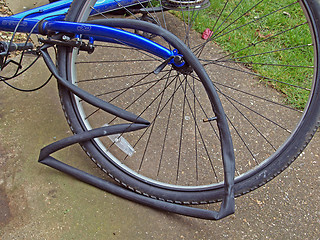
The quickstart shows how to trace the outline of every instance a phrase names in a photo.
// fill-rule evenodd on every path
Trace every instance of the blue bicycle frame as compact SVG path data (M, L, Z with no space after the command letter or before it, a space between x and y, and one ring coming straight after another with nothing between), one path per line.
M0 17L0 30L14 32L30 33L46 35L50 32L70 34L74 36L81 36L82 39L90 40L91 43L96 40L100 41L117 43L122 44L126 44L151 53L164 59L167 59L177 54L172 51L150 40L136 34L110 27L83 23L75 23L62 21L64 18L72 1L73 0L62 0L14 15L7 17ZM121 8L144 3L143 1L137 0L121 0L121 6L115 0L98 0L90 15L93 15L100 11L103 12L113 11Z
M77 134L49 145L41 150L39 161L40 162L66 173L94 186L130 200L163 210L194 217L218 220L234 212L234 157L232 151L225 151L224 157L225 173L225 193L220 211L218 212L179 205L146 197L94 176L72 167L61 162L50 156L51 153L70 145L95 138L112 134L118 134L145 128L151 123L132 113L117 107L108 102L94 96L83 90L60 76L55 64L48 53L47 49L55 44L47 43L40 48L40 52L47 66L51 72L57 79L60 84L81 99L94 106L132 123L129 124L120 124L112 126L106 126ZM149 52L165 60L154 72L156 75L158 69L167 64L173 64L177 67L183 66L184 62L174 62L173 58L179 54L177 50L170 50L153 41L136 34L109 26L111 21L85 23L67 22L63 20L71 4L72 0L62 0L8 17L0 17L0 31L4 31L28 33L47 35L59 34L88 40L90 45L97 41L101 41L127 45ZM98 0L91 15L101 12L106 12L143 3L146 0L121 0L121 5L115 0ZM218 104L218 96L205 72L200 72L205 85L213 89L210 96L215 104L217 111L221 115L220 128L224 128L224 132L228 132L228 126L224 117L222 106ZM222 139L227 149L233 149L231 140L227 133ZM161 33L161 28L149 23L143 23ZM185 56L192 54L185 50ZM182 42L175 45L176 46L181 46ZM72 45L66 45L72 47Z

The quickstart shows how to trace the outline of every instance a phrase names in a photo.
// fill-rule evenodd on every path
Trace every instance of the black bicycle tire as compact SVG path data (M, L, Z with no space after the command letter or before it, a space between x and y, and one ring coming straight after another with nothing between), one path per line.
M265 184L286 169L300 154L310 141L312 137L315 133L320 123L320 109L318 106L320 96L319 75L316 71L313 90L304 116L300 123L299 127L289 141L290 141L272 161L265 161L253 170L242 175L235 180L235 195L239 196L249 192ZM81 145L90 158L95 162L116 181L126 187L141 194L162 200L188 204L192 203L196 204L201 203L214 202L220 200L223 194L223 184L218 184L208 189L203 189L194 192L190 191L166 189L166 187L153 186L138 180L126 174L118 169L110 169L110 167L104 167L101 163L105 161L103 154L96 148L92 142L88 142ZM60 92L61 102L67 119L72 131L76 133L83 130L76 113L77 110L69 92L60 87ZM316 2L306 0L302 3L305 7L315 35L314 41L317 69L319 69L319 33L320 28L317 22L320 17L320 5ZM59 71L62 76L67 77L67 50L60 47L58 61ZM88 0L75 0L69 11L68 16L79 16L79 6L83 6ZM75 21L69 17L69 21Z

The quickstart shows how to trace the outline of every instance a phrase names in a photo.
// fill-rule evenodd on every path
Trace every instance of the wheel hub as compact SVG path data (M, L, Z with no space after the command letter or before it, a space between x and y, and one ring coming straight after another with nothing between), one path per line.
M185 75L191 74L193 72L193 68L186 62L184 60L182 56L178 55L173 58L173 63L172 65L174 69L181 73Z

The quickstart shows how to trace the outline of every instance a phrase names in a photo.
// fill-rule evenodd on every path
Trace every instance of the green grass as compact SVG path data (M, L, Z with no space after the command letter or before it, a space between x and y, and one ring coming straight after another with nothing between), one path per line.
M295 27L306 22L304 15L298 2L267 17L263 16L276 10L293 2L292 0L264 1L240 18L234 23L235 20L250 9L261 0L256 0L250 1L244 0L239 6L229 17L231 10L238 4L240 0L232 0L227 3L225 10L219 19L219 15L225 4L225 0L211 0L211 6L200 12L194 25L195 30L202 32L207 28L211 29L214 25L216 30L226 18L227 19L215 33L218 37L213 40L222 47L226 52L231 53L243 48L243 50L234 54L232 58L238 61L246 62L245 66L257 74L267 78L260 77L261 81L265 81L270 86L283 93L286 98L287 103L299 109L303 109L308 99L309 91L270 80L275 79L279 81L306 88L311 88L311 84L313 73L313 68L303 68L250 64L250 62L302 66L313 66L313 48L309 47L299 48L251 57L241 58L243 56L259 53L273 51L312 43L308 24L297 27ZM248 25L224 35L222 35L228 31L241 26L250 21L255 21ZM276 34L291 28L295 28L279 35ZM231 23L233 23L229 28L223 29ZM176 14L182 16L180 12Z

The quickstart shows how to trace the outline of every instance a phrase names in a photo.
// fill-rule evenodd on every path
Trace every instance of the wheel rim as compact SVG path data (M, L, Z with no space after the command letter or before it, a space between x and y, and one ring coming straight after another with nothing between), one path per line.
M251 170L250 169L256 167L254 166L259 166L259 168L261 168L267 165L271 162L272 162L276 155L278 155L279 150L280 146L282 146L282 148L285 148L287 144L291 141L290 136L292 137L292 134L295 130L295 124L294 123L290 130L286 128L282 130L288 132L289 136L289 138L286 137L280 141L281 143L285 142L284 145L277 145L277 146L271 148L279 149L276 153L274 150L272 154L268 153L267 152L268 158L263 158L263 160L255 164L254 161L250 163L249 161L247 164L247 168L245 168L241 170L239 170L239 166L237 166L238 175L237 180L242 179L248 176L252 173L255 171L252 171L248 173L246 172ZM219 186L221 186L220 180L218 180L213 184L203 185L199 188L213 188ZM245 143L243 143L243 147L236 150L237 157L237 159L246 158L245 156L241 156L241 154L237 152L242 151L242 150L247 148L247 147ZM235 100L229 97L224 97L226 98L226 102L228 102L233 106L233 104L229 101L239 104ZM231 128L233 128L234 127L235 136L239 136L239 137L240 139L239 133L238 134L236 128L233 123L232 125L232 120L229 120L231 124ZM299 113L295 112L292 116L296 117L294 118L300 119L301 115L301 113ZM218 90L224 87L226 87L222 84L218 82L216 86ZM230 91L235 91L233 86L227 86L227 89L228 87ZM253 159L257 158L254 154L249 153ZM268 103L273 104L279 104L275 101L271 101ZM153 180L152 184L153 183L156 185L161 184ZM174 187L175 184L174 184L172 185L168 185L169 188ZM281 114L283 115L287 115L289 113L285 112ZM236 69L232 69L236 72L239 72L239 69L235 70ZM267 89L266 95L270 94L267 92L271 89ZM144 180L150 181L152 180L146 178ZM216 70L209 70L210 72L214 72ZM254 106L258 103L254 102L253 104ZM177 188L182 188L178 184ZM261 101L266 101L265 99L261 99ZM251 97L257 98L257 96L253 96ZM260 143L256 144L260 147ZM290 111L294 111L295 110L289 109ZM239 139L241 140L238 141L243 142L243 140ZM273 92L272 91L271 95L275 93ZM221 95L225 96L222 92ZM167 185L163 184L163 186L167 186ZM279 126L278 126L276 127L283 128ZM241 90L239 91L245 91L243 90L239 89ZM202 62L206 63L206 61ZM240 114L239 112L240 116L243 116ZM265 106L265 104L262 105ZM229 111L232 112L232 110ZM243 87L246 88L248 87ZM246 94L248 93L243 93ZM252 110L247 110L250 111ZM270 114L271 116L271 111ZM289 130L290 132L287 131Z
M204 136L202 128L199 124L200 120L196 119L196 112L191 108L196 108L195 104L199 105L200 111L204 117L208 118L214 114L211 108L210 102L199 78L195 72L189 75L180 73L180 69L173 66L169 67L157 76L153 72L155 69L164 60L159 60L150 68L151 72L145 72L142 74L131 73L132 76L124 75L119 75L111 76L108 78L124 79L124 84L130 87L117 89L115 90L111 90L107 93L99 94L95 93L95 95L108 95L109 93L122 92L108 100L106 100L116 105L129 111L131 107L133 112L142 117L148 119L151 123L150 132L146 131L136 137L137 140L134 145L128 144L122 148L122 146L118 146L114 138L116 136L108 137L111 142L108 148L104 147L107 145L106 141L100 140L95 139L95 142L99 147L108 157L112 162L123 170L132 175L139 177L145 181L151 182L168 187L173 186L172 184L156 181L153 176L149 178L144 175L139 174L144 163L144 161L148 161L148 151L159 151L154 155L158 154L161 155L158 165L157 174L158 177L161 167L162 161L165 161L165 158L169 158L176 149L167 154L164 149L171 144L168 143L170 137L168 132L172 132L175 124L174 121L182 121L182 127L174 134L177 140L176 148L179 149L178 157L177 175L175 181L178 182L179 174L179 165L185 157L182 150L185 141L181 140L180 136L184 136L184 132L187 127L185 122L193 118L194 122L193 131L197 130L201 138L202 143L205 147L204 151L208 152L208 148L204 141ZM136 148L144 135L148 135L146 142L141 144L146 146L137 158L141 158L138 171L131 171L132 166L127 167L122 164L124 163L130 154L130 148L132 148L131 154L135 155L133 148ZM92 123L96 120L92 120L89 118L97 112L95 111L88 115L88 110L85 110L84 104L80 99L75 98L77 108L86 129L91 129L102 124L102 123ZM121 98L125 93L132 91L125 96L131 96L142 87L146 87L132 99L132 103L125 105L120 99L117 104L117 98ZM82 84L90 80L76 80L77 79L76 67L71 67L71 78L74 84ZM74 66L85 63L90 63L87 61L80 61L76 63L75 60L78 56L76 48L73 52L71 59L71 66ZM163 143L163 148L156 150L157 141L151 140L151 136L156 136L157 139L162 132L166 132L161 136ZM176 120L171 120L177 111L171 109L178 103L180 108L183 104L182 116L176 117ZM150 104L147 104L147 107L139 110L132 106L137 101L138 105L145 102L140 98L142 98L149 100ZM115 152L121 150L125 153L125 157L120 162L112 153L112 147ZM156 124L158 120L168 115L168 119L165 119L164 130L160 129L154 130L158 127L161 127L161 124ZM160 82L162 82L162 86L157 90L145 97L148 91L155 87ZM120 60L121 63L130 61L131 65L134 62L149 62L144 59L140 60L136 59L134 60L130 59L128 60ZM186 96L187 90L193 97L193 103L190 103ZM113 115L111 116L112 120L107 123L103 123L108 125L115 124L116 120ZM176 96L179 91L182 93L182 100L176 100ZM118 136L118 141L123 142L129 142L122 136ZM178 185L179 188L193 189L197 186L195 185L188 187ZM128 46L120 46L117 44L117 51L123 47L128 52ZM103 60L100 62L108 62L113 64L114 60L109 59L105 61ZM128 78L132 78L137 75L137 79L133 80L133 85ZM195 91L200 91L202 96L200 97L195 95ZM141 68L145 69L145 65L138 64L136 68ZM150 108L158 108L149 114L147 113ZM199 189L203 189L209 186L203 183ZM203 123L211 126L213 130L215 123ZM201 90L196 90L195 85L201 86ZM192 79L193 88L191 88L190 82L188 78ZM105 47L110 48L109 44L107 44L99 47ZM215 132L217 136L219 131L216 126ZM87 87L86 91L95 91ZM196 146L196 151L200 152L200 148ZM205 106L201 103L202 101L206 102ZM147 54L142 51L142 55L144 56ZM131 49L136 53L137 49ZM105 117L102 121L107 121ZM147 57L151 57L149 53ZM155 60L153 56L151 60ZM198 84L194 84L196 80ZM175 143L175 141L171 141L171 143ZM120 67L120 72L123 71ZM205 112L210 111L210 114ZM120 53L119 56L124 54ZM125 99L126 102L126 97L122 97ZM130 142L134 142L132 139ZM82 85L81 87L86 87ZM154 116L153 118L150 114Z

